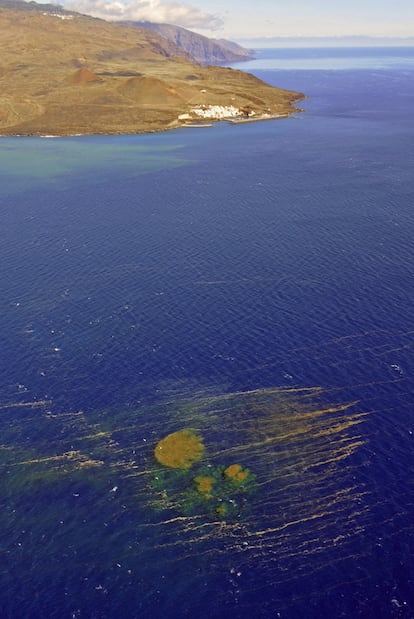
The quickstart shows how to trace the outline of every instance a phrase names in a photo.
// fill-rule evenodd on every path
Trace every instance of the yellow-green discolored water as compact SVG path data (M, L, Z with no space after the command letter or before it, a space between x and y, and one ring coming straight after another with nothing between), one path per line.
M144 532L150 527L156 535L148 535L146 552L156 552L157 548L181 547L177 562L185 559L189 546L192 553L243 552L245 561L273 562L276 556L278 564L303 561L302 569L309 564L308 557L347 544L364 526L364 490L353 480L353 456L364 441L360 433L363 417L356 404L329 404L322 390L316 389L268 389L249 392L176 398L154 406L57 415L50 414L47 401L15 406L13 418L2 429L3 442L0 451L4 502L39 506L46 522L51 521L60 501L66 502L68 494L80 500L83 494L111 497L110 512L119 508L118 498L130 517L129 526ZM182 428L194 428L183 433L197 448L197 457L180 469L158 462L154 450L166 436L183 436ZM90 519L94 507L89 504L83 508ZM77 509L76 518L82 520L82 509ZM12 526L3 515L3 526ZM47 503L54 496L57 503ZM285 571L278 569L280 578Z

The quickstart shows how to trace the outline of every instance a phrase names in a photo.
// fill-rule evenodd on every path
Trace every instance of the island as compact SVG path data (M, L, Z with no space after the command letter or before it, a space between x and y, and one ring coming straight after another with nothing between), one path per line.
M221 66L199 64L182 47L151 29L128 24L119 24L64 10L60 7L16 0L0 0L0 43L2 51L0 62L0 136L29 135L130 134L164 131L182 126L202 125L222 120L240 122L283 117L298 111L294 104L304 96L300 93L272 87L249 73Z

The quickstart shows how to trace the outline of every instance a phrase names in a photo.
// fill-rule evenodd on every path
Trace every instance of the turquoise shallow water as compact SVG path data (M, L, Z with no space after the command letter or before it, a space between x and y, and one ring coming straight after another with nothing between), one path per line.
M117 171L134 176L168 168L174 168L190 164L190 160L180 157L181 144L175 140L169 144L167 138L160 141L158 136L142 137L138 142L136 138L124 137L119 143L111 142L105 137L74 137L60 138L51 136L40 138L1 138L0 147L0 175L3 191L20 192L43 187L58 188L64 186L66 181L70 186L84 177L100 176L102 170L109 169L113 172Z
M0 139L1 332L0 385L2 491L0 548L4 556L0 602L2 616L111 618L206 617L410 617L414 616L412 515L413 376L413 120L412 51L375 50L375 60L356 50L335 51L336 65L332 67L332 50L269 51L251 69L270 82L307 93L303 112L283 121L178 131L159 135L54 139ZM204 439L205 455L187 471L171 470L157 463L153 451L160 438L183 428L192 428ZM250 471L249 485L233 487L224 474L225 467L237 463ZM213 477L212 497L198 494L196 477Z

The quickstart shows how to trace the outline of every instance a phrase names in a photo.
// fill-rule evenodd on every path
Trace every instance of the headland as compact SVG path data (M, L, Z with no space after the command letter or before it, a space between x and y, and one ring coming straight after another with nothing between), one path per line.
M148 29L112 23L60 9L56 13L47 5L0 0L0 42L2 53L0 64L0 135L49 135L58 136L86 134L130 134L165 131L193 122L253 119L285 116L297 111L294 104L302 98L302 94L273 87L245 72L220 66L206 66L199 64L173 42Z

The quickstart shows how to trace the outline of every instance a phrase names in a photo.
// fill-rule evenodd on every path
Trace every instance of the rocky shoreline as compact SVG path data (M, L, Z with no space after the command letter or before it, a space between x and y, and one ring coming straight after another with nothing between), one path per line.
M200 66L178 55L175 46L155 33L144 29L119 25L80 15L65 20L33 11L0 8L0 42L2 53L0 64L0 135L7 136L29 135L38 136L52 135L57 136L100 134L110 135L151 133L171 130L190 122L230 120L241 122L252 119L279 118L298 111L294 104L304 96L300 93L272 87L247 72L216 66Z

